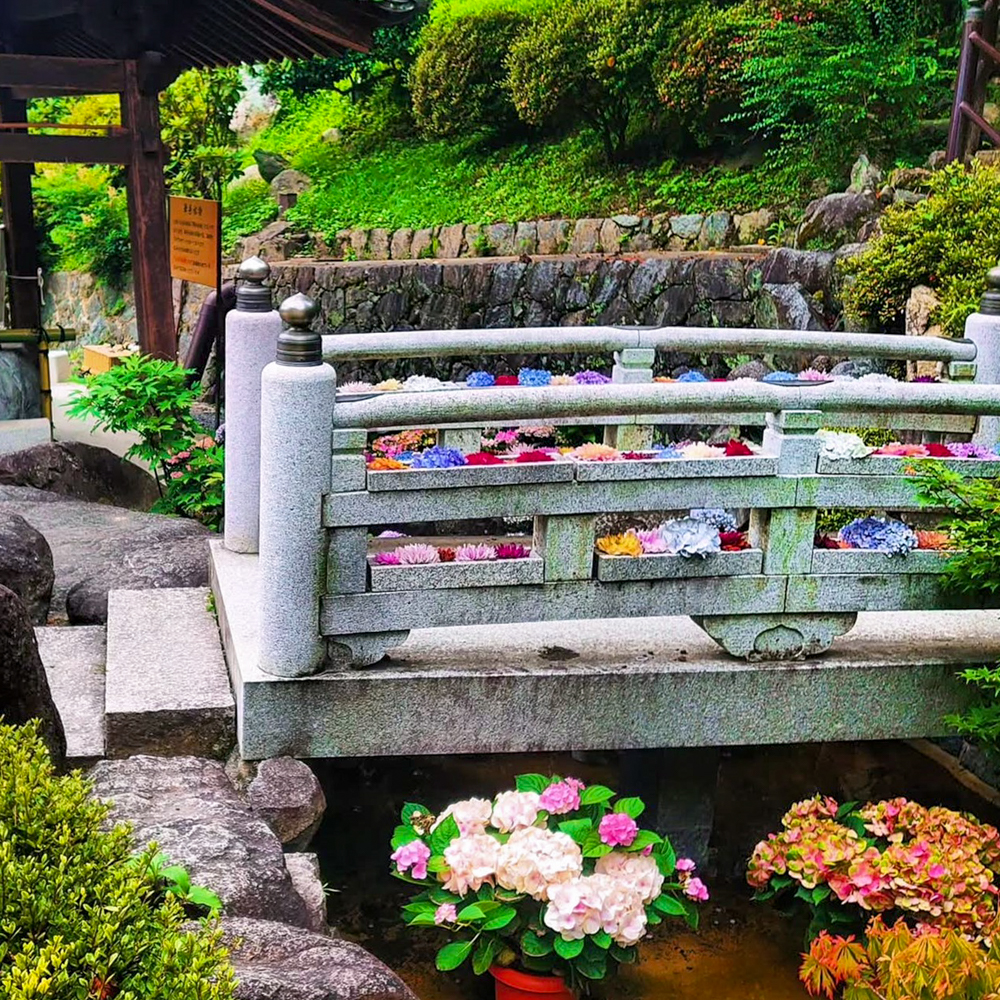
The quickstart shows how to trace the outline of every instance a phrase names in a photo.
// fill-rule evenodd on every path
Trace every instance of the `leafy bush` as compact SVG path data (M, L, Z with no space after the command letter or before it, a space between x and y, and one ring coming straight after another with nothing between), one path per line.
M420 38L418 54L410 75L414 116L420 129L431 137L452 137L472 133L510 129L518 119L504 85L506 74L504 62L508 50L537 13L548 5L548 0L442 0L432 8L431 17Z
M155 513L172 514L193 518L214 530L221 530L224 506L224 448L217 443L194 443L166 459L167 476L165 494L152 508Z
M845 290L844 301L850 312L887 324L897 323L911 289L920 283L934 288L943 302L937 316L949 336L962 336L966 318L976 310L986 272L1000 257L1000 170L975 163L968 168L955 164L935 173L930 183L929 198L910 209L893 205L881 218L880 229L864 253L843 263L843 270L854 277Z
M256 179L246 181L227 189L223 198L223 229L222 246L225 253L231 252L240 238L258 232L278 216L278 207L275 199L271 196L269 186L265 181Z
M56 776L35 723L19 729L0 725L0 909L0 993L8 1000L87 1000L117 996L131 1000L228 1000L234 996L236 983L218 932L206 926L187 931L185 907L173 893L164 893L162 880L149 867L156 851L149 851L135 864L130 831L123 825L105 828L110 806L90 798L91 787L79 772L64 777Z

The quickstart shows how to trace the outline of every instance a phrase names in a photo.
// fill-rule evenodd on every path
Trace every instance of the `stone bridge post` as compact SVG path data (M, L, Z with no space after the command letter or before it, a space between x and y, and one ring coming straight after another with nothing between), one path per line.
M966 338L976 344L975 384L1000 384L1000 266L988 271L986 281L987 289L982 297L979 311L968 318L965 329ZM993 449L1000 441L1000 416L979 417L973 442Z
M300 293L282 302L280 316L288 326L278 337L276 357L263 371L261 393L259 658L262 671L284 677L305 676L323 668L326 647L320 633L320 603L326 588L326 533L323 526L322 502L331 487L336 376L332 367L322 361L322 337L309 328L318 311L315 302Z

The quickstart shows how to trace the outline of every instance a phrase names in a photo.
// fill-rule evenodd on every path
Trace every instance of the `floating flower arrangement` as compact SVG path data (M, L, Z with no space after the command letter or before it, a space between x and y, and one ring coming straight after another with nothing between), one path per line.
M634 557L657 555L670 555L688 558L706 558L714 553L743 551L750 548L746 534L737 530L736 522L727 512L719 510L694 510L689 517L670 520L653 529L630 529L624 533L600 537L596 543L597 551L603 555L621 557Z
M816 547L824 549L848 549L878 552L891 556L903 556L918 548L942 550L950 547L947 534L943 532L916 532L901 521L885 517L870 517L856 518L841 529L836 536L822 535L816 538Z
M870 457L883 457L990 460L1000 460L1000 455L996 451L977 444L963 442L943 444L939 443L909 444L894 442L875 448L866 445L860 436L854 433L828 430L820 430L817 435L821 445L820 453L823 458L831 460L860 459Z
M454 547L433 545L422 543L412 543L389 550L376 553L372 559L376 566L398 566L431 565L441 563L467 563L525 559L531 556L531 548L515 543L503 543L495 545L486 543L471 543Z
M554 375L547 369L538 369L525 367L520 369L517 375L497 375L484 371L476 371L469 374L464 382L467 388L485 388L509 386L536 387L575 385L599 385L611 383L611 378L596 371L586 370L570 375Z

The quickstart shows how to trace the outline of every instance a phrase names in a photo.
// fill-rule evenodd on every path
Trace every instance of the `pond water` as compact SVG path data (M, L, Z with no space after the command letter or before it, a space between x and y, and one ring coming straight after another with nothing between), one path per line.
M789 803L821 791L845 800L885 798L900 795L973 812L986 822L997 823L998 811L955 781L953 776L905 743L872 743L735 749L724 752L720 768L711 859L705 876L713 897L702 909L702 926L696 935L679 923L663 923L642 943L640 963L594 989L595 1000L807 1000L797 978L805 923L784 919L766 905L753 903L742 879L743 864L758 840L777 827ZM330 922L343 937L357 941L397 971L421 1000L491 1000L491 979L476 979L468 969L445 975L434 969L434 954L445 938L433 929L406 929L399 919L399 907L408 901L408 886L389 876L388 841L403 801L418 801L432 808L473 795L489 796L512 785L514 774L530 772L574 774L589 783L600 781L622 792L619 754L590 757L585 765L565 754L436 758L400 758L313 762L328 797L328 812L312 849L319 853L324 879L332 891L328 901Z

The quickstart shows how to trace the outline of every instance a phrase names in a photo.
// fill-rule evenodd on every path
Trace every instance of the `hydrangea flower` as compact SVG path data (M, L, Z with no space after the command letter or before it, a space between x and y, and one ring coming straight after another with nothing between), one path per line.
M642 452L628 451L626 452L622 452L619 457L622 459L632 461L649 460L658 456L653 452Z
M510 833L517 829L530 827L535 823L540 808L539 795L535 792L506 791L499 794L494 805L491 821L492 825L503 833Z
M634 534L641 544L643 554L659 554L666 553L667 549L667 545L662 535L658 529L645 530L641 529L631 529L627 534Z
M951 550L955 545L946 531L918 530L916 533L918 544L918 548L922 550L936 550L940 551Z
M338 392L346 395L366 393L374 390L374 386L370 383L366 381L350 381L338 387Z
M793 373L786 371L777 371L769 373L762 378L762 382L771 384L797 381L797 376Z
M518 377L511 375L500 375L495 378L495 386L514 386L518 385Z
M449 817L453 817L459 829L460 833L464 836L484 833L492 815L492 801L475 797L467 800L462 800L448 806L436 819L431 829L435 830Z
M529 558L530 550L524 546L519 544L501 544L496 547L496 558L500 560L519 559Z
M582 874L583 861L581 849L568 835L536 827L516 830L499 850L496 866L497 883L504 888L544 901L549 898L550 888L578 877Z
M683 885L683 889L686 895L695 900L701 902L709 901L709 893L707 888L699 877L694 877L687 880Z
M646 906L660 895L665 879L655 859L651 857L614 851L596 860L595 873L609 876L637 891Z
M466 465L466 459L462 452L456 449L439 446L436 445L413 457L412 467L416 469L428 469L457 467Z
M820 443L820 453L822 457L831 460L858 459L867 457L874 451L856 434L822 429L815 434Z
M400 391L403 387L403 383L399 380L395 378L389 378L378 383L373 387L378 391Z
M967 458L983 460L997 460L999 456L995 452L980 445L972 443L951 443L949 447L953 455L958 458Z
M542 369L521 368L518 374L518 384L522 386L540 387L549 385L552 380L552 374L548 370Z
M890 375L884 373L873 372L860 376L858 379L859 382L880 383L885 383L890 382L894 383L898 381Z
M550 384L556 386L563 386L577 384L573 376L564 374L564 375L553 375Z
M465 456L465 464L471 466L504 465L503 460L495 455L485 452L477 452Z
M683 457L681 450L671 444L667 445L654 445L653 448L656 458L663 460L678 459Z
M684 518L666 522L659 529L664 539L669 553L689 558L696 557L704 558L722 549L718 530L705 522L692 518Z
M889 555L904 555L917 547L918 541L915 532L906 525L899 521L873 517L856 519L841 529L839 536L841 541L845 542L852 548L883 552Z
M677 381L681 383L702 383L711 381L708 377L701 372L696 370L689 370L678 377Z
M401 565L401 558L398 552L394 551L383 551L375 554L374 561L376 565L383 566L396 566Z
M455 552L455 562L469 562L492 561L498 558L496 549L492 545L484 544L469 544L456 547Z
M447 878L442 885L448 891L464 897L469 891L475 892L495 877L500 847L498 840L484 832L459 836L442 852L449 870Z
M571 457L581 461L613 461L621 458L621 453L616 449L610 446L599 443L586 443L573 449L570 453Z
M401 565L415 565L434 564L440 562L440 558L437 548L431 545L423 544L410 544L397 549L396 554Z
M925 446L916 444L909 444L893 443L879 448L873 454L877 456L900 457L929 457L929 451Z
M551 462L555 460L551 454L546 451L538 450L526 450L518 453L515 458L515 462L522 463Z
M615 812L607 814L601 819L598 830L601 841L610 846L631 846L638 833L638 826L634 818L623 812Z
M808 368L799 373L798 379L802 381L826 381L830 376L826 373L813 368Z
M743 532L720 532L720 543L722 551L729 552L743 551L750 548L749 540Z
M562 815L580 809L580 791L566 781L551 784L542 792L539 803L541 809L548 811L551 815Z
M609 935L616 944L626 947L636 944L646 934L647 918L641 895L625 881L597 873L553 887L543 922L565 940L578 940L602 930Z
M443 924L457 922L457 908L455 904L449 904L445 903L438 906L434 914L434 923L439 926Z
M932 384L939 384L941 380L937 377L929 376L916 376L912 381L913 383Z
M427 863L431 856L430 848L421 840L417 839L403 845L395 850L390 859L396 863L398 871L404 874L412 869L412 878L423 879L427 877Z
M409 537L406 533L390 530L385 530L375 537L382 539L395 539Z
M755 454L753 450L740 440L736 439L731 439L724 447L724 452L726 457L749 457Z
M935 458L950 458L955 457L953 452L949 446L944 444L933 442L929 442L924 446L929 456Z
M448 547L440 547L438 550L440 562L445 563L456 562L456 553L455 549Z
M438 378L419 375L412 375L405 380L402 387L407 391L427 391L439 389L444 385Z
M490 373L483 371L477 371L469 374L466 379L466 385L470 388L482 388L495 386L495 377Z
M585 370L575 374L573 377L576 384L583 385L596 385L611 383L611 378L593 370Z
M685 459L703 459L724 457L725 453L724 449L706 444L702 442L693 442L683 446L680 450L681 457Z
M720 532L737 532L739 527L735 517L725 510L718 508L707 508L705 509L692 509L689 513L690 518L707 523Z
M369 457L367 461L367 466L370 471L381 471L400 470L408 468L407 464L397 459L384 457Z

